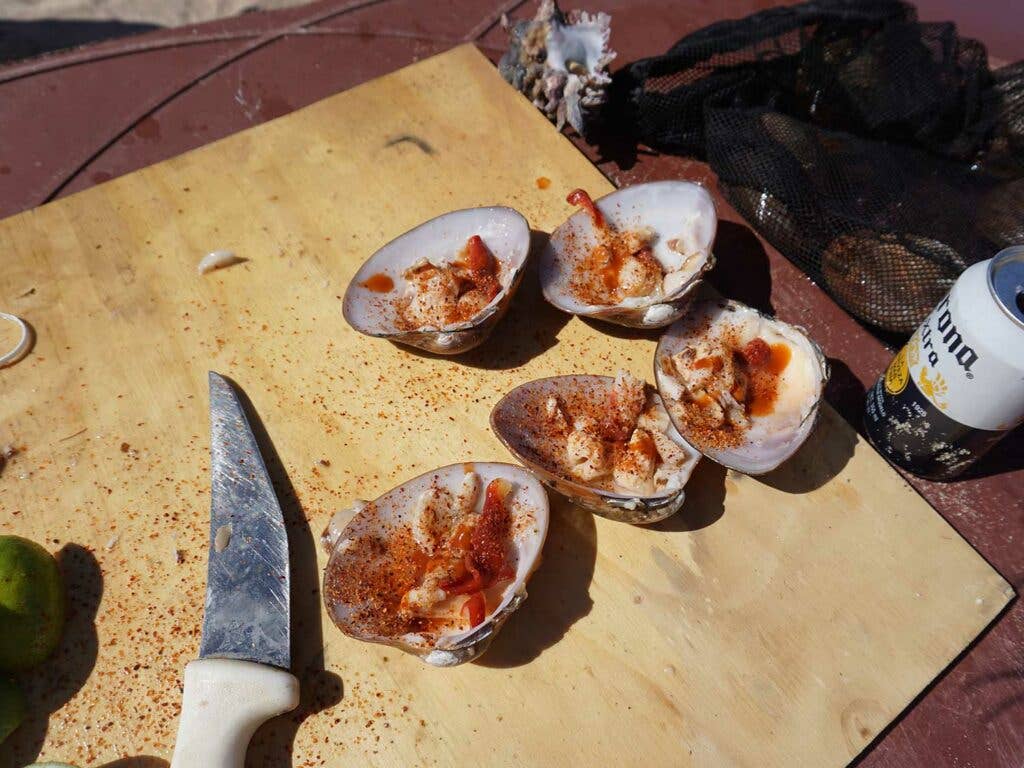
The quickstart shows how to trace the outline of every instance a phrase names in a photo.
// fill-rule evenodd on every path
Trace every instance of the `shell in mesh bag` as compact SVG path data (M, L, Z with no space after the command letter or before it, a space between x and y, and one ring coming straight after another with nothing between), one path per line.
M705 158L716 172L725 195L762 234L862 321L885 331L909 334L965 268L1024 236L1024 63L990 71L983 45L958 36L952 24L918 24L913 8L905 3L881 0L854 3L830 0L767 10L744 19L716 23L683 38L663 55L637 61L618 73L605 119L640 142L661 151Z

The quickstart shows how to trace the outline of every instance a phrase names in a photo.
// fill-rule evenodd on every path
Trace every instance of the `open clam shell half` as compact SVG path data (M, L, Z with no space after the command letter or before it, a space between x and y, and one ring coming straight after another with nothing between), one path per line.
M711 250L717 227L717 216L713 199L702 185L684 181L661 181L626 187L606 195L595 202L609 229L596 225L592 214L586 210L577 211L555 230L541 256L540 273L543 294L548 302L567 312L631 327L648 328L667 326L683 314L691 291L715 262ZM653 289L639 288L639 296L626 288L622 271L593 269L595 250L609 239L609 232L624 235L639 233L650 249L662 272ZM615 284L609 296L598 300L589 288L596 281Z
M329 616L344 633L361 640L394 646L436 666L453 666L473 659L483 653L508 617L526 599L526 583L538 565L548 528L549 508L546 492L538 480L521 466L492 462L474 462L441 467L399 485L378 498L339 513L324 533L323 542L330 553L324 576L323 594Z
M547 485L573 502L598 515L618 521L639 524L654 523L679 511L685 497L683 488L700 457L699 453L683 441L665 413L660 398L651 386L644 385L648 398L644 416L640 422L650 434L657 432L655 444L662 453L671 453L671 462L655 456L658 466L657 479L644 493L617 483L619 473L613 454L625 445L613 446L603 459L605 467L588 466L587 481L572 470L581 461L592 461L594 457L569 446L571 431L579 429L587 414L606 412L617 380L613 376L569 375L539 379L518 386L501 399L492 410L490 420L493 431L512 454ZM566 420L567 429L554 426L551 420L553 398ZM627 426L626 436L634 430Z
M768 473L794 454L810 434L817 417L829 373L828 362L818 345L799 327L785 323L738 302L712 299L693 304L685 317L668 328L659 341L655 355L655 380L670 418L684 439L707 457L727 467L751 475Z
M525 217L509 207L482 207L453 211L429 220L386 244L366 261L351 280L344 296L343 313L346 320L355 330L370 336L380 337L440 354L455 354L466 351L483 342L507 310L522 277L530 246L530 229ZM452 266L461 267L469 241L477 236L496 261L496 294L474 304L465 302L467 281L450 274ZM416 278L418 265L433 270L439 279L431 281ZM416 313L410 312L411 300L415 297Z

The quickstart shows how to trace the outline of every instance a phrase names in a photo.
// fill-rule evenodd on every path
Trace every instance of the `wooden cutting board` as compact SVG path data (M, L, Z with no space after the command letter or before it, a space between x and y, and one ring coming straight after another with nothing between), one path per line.
M19 765L36 754L90 765L128 755L171 756L184 664L197 655L205 579L209 493L206 372L211 368L234 378L249 395L288 475L279 488L289 521L294 573L295 668L303 683L303 708L262 728L249 752L249 765L644 765L831 766L845 764L878 734L999 612L1013 594L1010 587L827 406L805 450L773 475L750 479L703 461L687 488L689 498L681 514L649 530L607 522L555 499L544 563L530 585L531 596L480 662L440 671L394 650L348 640L329 623L317 590L325 558L315 541L333 511L356 497L371 497L431 467L463 460L510 459L486 426L490 407L516 383L551 374L632 372L650 379L654 341L563 316L542 302L531 274L488 344L458 359L431 358L356 334L342 322L340 296L357 266L382 243L430 216L464 206L505 203L521 210L536 230L549 231L570 212L563 195L577 185L602 195L609 183L470 47L462 47L228 139L0 223L0 307L32 322L39 340L26 361L0 372L0 440L22 450L0 474L0 532L26 535L63 551L74 613L59 657L24 680L36 714L0 752L0 766ZM195 272L203 253L229 248L248 262L204 277ZM720 251L718 270L729 269L730 253Z

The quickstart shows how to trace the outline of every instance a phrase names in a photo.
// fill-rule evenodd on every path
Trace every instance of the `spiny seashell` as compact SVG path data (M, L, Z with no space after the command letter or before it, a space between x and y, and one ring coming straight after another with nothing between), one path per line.
M330 555L324 576L323 596L329 615L340 630L357 639L394 646L436 666L454 666L482 655L507 618L526 598L526 583L538 565L548 528L549 506L545 489L533 475L516 465L493 462L474 462L441 467L399 485L373 501L359 503L354 510L340 512L324 534L323 542Z
M486 207L453 211L430 220L384 245L362 265L350 282L343 300L343 315L355 331L443 354L461 353L483 342L508 308L523 275L530 247L530 227L522 215L508 207ZM490 290L465 289L470 284L452 271L472 268L465 262L472 259L470 244L474 242L493 269L486 275Z
M506 80L523 93L561 129L566 122L582 135L588 112L604 103L611 78L606 68L616 54L608 48L611 17L604 13L591 14L577 9L564 15L553 0L543 0L533 20L516 22L513 26L503 16L503 24L510 33L510 47L499 62L499 71Z
M659 392L672 421L684 440L709 458L729 468L752 475L770 472L795 453L810 434L817 417L829 371L823 352L802 329L763 314L738 302L713 299L693 304L685 316L665 331L655 352L655 374Z

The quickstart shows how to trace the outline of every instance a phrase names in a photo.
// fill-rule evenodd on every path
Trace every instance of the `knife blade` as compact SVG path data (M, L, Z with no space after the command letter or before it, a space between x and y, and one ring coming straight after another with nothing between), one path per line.
M282 511L251 428L236 391L224 377L210 371L211 473L210 541L206 598L199 659L186 665L181 715L171 768L242 768L251 735L265 720L296 708L299 700L299 681L287 671L290 664L290 586L287 536Z
M237 395L224 378L214 372L209 373L211 437L211 505L207 587L199 658L234 658L272 665L284 669L290 668L290 590L287 536L282 511L250 426Z

